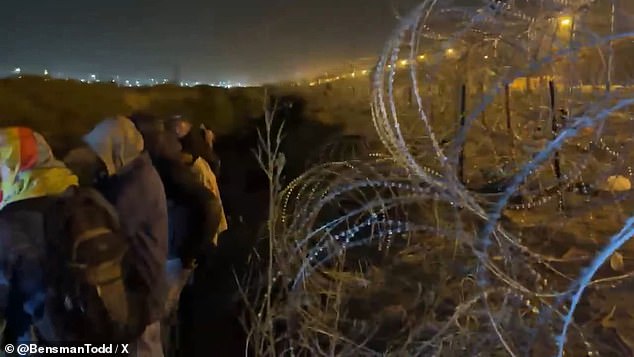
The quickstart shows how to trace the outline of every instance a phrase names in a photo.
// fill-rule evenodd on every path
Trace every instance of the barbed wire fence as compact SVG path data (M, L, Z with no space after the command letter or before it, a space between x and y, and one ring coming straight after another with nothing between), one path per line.
M246 284L245 296L253 308L248 311L249 345L257 355L486 355L623 355L634 350L632 310L623 298L633 291L627 244L634 232L633 201L630 189L634 93L630 85L634 48L633 5L617 1L512 0L479 2L423 0L399 25L387 43L373 74L372 117L382 147L365 159L327 163L311 169L273 197L273 217L266 273Z

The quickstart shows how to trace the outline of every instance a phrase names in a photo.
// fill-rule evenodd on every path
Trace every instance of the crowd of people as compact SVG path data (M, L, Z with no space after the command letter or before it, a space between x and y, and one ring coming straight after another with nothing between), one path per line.
M166 320L178 307L180 294L190 280L193 272L227 226L216 180L221 164L213 149L214 134L203 126L198 128L185 118L175 116L163 119L144 113L105 119L82 138L83 145L70 151L63 160L56 159L43 136L26 127L0 128L0 324L3 345L35 342L41 346L66 342L117 342L130 344L130 356L163 356L165 347L161 332Z

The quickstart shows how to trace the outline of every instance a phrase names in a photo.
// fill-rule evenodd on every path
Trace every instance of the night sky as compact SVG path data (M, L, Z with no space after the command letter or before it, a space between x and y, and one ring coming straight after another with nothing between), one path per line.
M223 80L242 81L256 83L313 74L332 67L344 65L345 61L378 54L396 22L394 7L404 12L415 4L415 0L113 0L106 1L85 0L3 0L0 15L0 74L5 75L18 66L25 72L40 73L46 68L51 73L74 77L96 73L102 78L119 76L129 78L173 78L175 65L180 65L182 80L207 82Z

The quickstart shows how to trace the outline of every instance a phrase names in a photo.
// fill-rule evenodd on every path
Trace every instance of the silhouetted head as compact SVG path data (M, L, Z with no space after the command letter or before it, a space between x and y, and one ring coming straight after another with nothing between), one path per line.
M170 117L166 124L166 129L171 131L175 133L180 138L185 137L191 130L193 125L189 120L179 115Z
M144 136L150 133L158 132L162 132L166 130L164 121L160 119L152 114L144 112L135 112L128 117L133 122L136 127Z

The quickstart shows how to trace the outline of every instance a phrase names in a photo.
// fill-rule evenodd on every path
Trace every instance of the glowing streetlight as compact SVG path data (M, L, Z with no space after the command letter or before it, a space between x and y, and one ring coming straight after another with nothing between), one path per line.
M571 44L573 36L573 29L574 21L572 17L568 16L566 16L558 18L558 22L557 31L559 36L563 39L563 38L567 38L569 45Z
M420 61L423 61L425 59L425 55L423 54L424 55L420 55L416 58Z
M572 18L568 17L563 17L559 19L560 26L565 27L570 27L572 24Z
M403 60L402 60L398 63L402 66L407 66L409 62L409 61L405 59Z
M362 75L367 75L368 71L369 70L363 70L361 71Z
M452 48L448 48L445 52L447 56L451 56L455 54L455 50Z
M487 56L486 54L484 57L485 60L489 58L488 54Z
M46 68L44 71L44 76L48 76L49 74L48 70Z
M21 72L21 68L17 67L18 68L15 68L13 72L14 74L18 74L18 76Z

